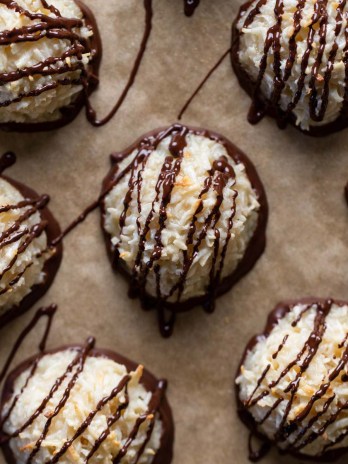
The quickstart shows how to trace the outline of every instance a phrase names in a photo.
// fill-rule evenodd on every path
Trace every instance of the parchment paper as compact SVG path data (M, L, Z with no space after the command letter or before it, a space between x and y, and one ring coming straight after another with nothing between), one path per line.
M253 334L262 330L268 313L279 300L313 295L347 299L348 250L347 245L348 211L343 198L343 188L348 178L348 130L323 139L312 139L289 127L286 131L280 131L273 120L266 119L254 128L245 120L250 99L239 87L227 58L205 87L184 117L184 123L210 128L228 137L252 158L265 185L270 206L267 250L253 271L229 293L218 300L216 313L209 316L199 308L178 318L173 338L164 341L159 335L155 314L142 312L138 301L128 300L126 282L112 272L106 253L99 224L99 212L95 213L66 240L62 267L51 290L35 307L56 302L60 308L49 343L50 347L82 341L90 334L96 335L99 346L115 350L143 364L159 376L169 379L169 396L176 423L175 464L247 464L247 432L236 416L233 392L233 378L246 343ZM18 155L17 165L8 171L9 175L52 197L50 207L64 227L98 195L102 179L109 168L109 153L129 146L140 134L174 122L180 108L202 78L229 46L231 25L242 0L203 0L192 20L184 17L182 0L154 0L154 27L148 50L135 85L122 109L109 125L99 129L90 127L83 114L69 126L58 131L44 134L0 134L0 152L13 149ZM85 0L96 14L105 46L100 89L92 98L103 116L124 86L143 32L142 0ZM32 311L1 331L0 363L2 363L19 332L33 315ZM16 362L37 351L38 334L34 332ZM295 462L274 452L264 460L265 464Z

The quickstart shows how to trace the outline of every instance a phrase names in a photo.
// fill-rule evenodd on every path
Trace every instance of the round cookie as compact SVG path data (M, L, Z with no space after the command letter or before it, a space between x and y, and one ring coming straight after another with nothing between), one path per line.
M200 0L184 0L184 7L185 15L189 17L193 16L194 13L196 9L199 5L200 4Z
M264 332L250 341L243 357L236 379L239 415L254 435L262 440L263 444L259 453L250 450L251 460L258 460L274 443L282 453L289 453L301 459L308 459L315 462L335 460L348 451L348 302L308 298L299 301L280 303L270 315Z
M169 464L172 459L172 451L174 436L174 429L171 411L165 396L166 382L157 379L142 367L113 352L94 348L95 342L94 338L89 338L84 346L69 346L38 355L24 362L10 374L5 384L1 407L1 423L3 450L8 464L20 464L30 462L34 464L63 462L68 463L82 462L110 464L118 463L127 464Z
M267 203L263 187L253 165L241 151L225 138L207 130L191 128L177 124L165 129L158 130L144 136L124 152L113 156L113 165L103 185L102 203L102 222L108 249L113 265L131 279L132 296L139 296L145 308L157 307L162 334L169 335L173 327L175 313L187 310L202 304L207 311L213 311L215 298L228 290L253 267L265 248L265 231L267 219ZM167 308L171 314L170 320L166 323L164 312Z
M308 0L293 0L284 2L280 0L252 0L242 6L233 26L232 43L232 64L241 85L253 99L248 119L252 123L256 123L266 114L275 118L281 128L289 122L307 134L321 136L345 128L348 124L347 101L347 78L345 65L347 58L347 39L346 32L348 6L343 2L336 2L332 0L325 2L312 2Z

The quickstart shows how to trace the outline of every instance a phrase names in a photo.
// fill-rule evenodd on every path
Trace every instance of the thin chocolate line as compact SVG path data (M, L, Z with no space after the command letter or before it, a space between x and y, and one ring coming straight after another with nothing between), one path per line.
M81 85L83 88L76 100L67 107L60 109L61 115L57 121L38 123L0 123L0 128L7 130L36 131L55 129L70 123L85 105L87 119L94 127L99 127L108 123L117 113L126 99L130 90L134 84L145 54L152 30L153 9L152 0L142 0L145 13L145 24L143 36L128 80L119 98L108 115L99 120L89 98L99 83L98 74L102 53L101 41L94 16L81 0L74 0L84 14L84 18L87 25L93 32L92 38L87 40L75 33L72 29L83 26L83 21L79 19L62 17L58 9L47 4L46 0L41 0L42 5L49 10L53 16L45 15L41 13L33 13L19 6L15 0L0 0L1 3L32 20L39 20L39 23L0 33L0 45L28 42L38 42L41 38L67 40L72 44L60 57L51 57L34 65L23 69L0 74L0 86L9 82L13 82L25 77L62 75L67 72L80 71L80 77L76 79L61 79L25 93L21 93L18 97L2 102L0 107L7 107L26 98L34 98L43 93L55 89L61 85ZM91 54L91 60L86 70L82 62L83 54ZM78 62L72 66L64 64L67 57L76 57Z
M200 4L200 0L184 0L184 11L186 16L189 17L193 16L194 13L196 9L199 5Z
M192 102L209 79L212 75L220 66L226 57L230 54L231 50L231 48L229 48L219 59L215 65L210 69L208 73L200 83L196 89L186 102L180 111L178 115L178 120L181 120L184 114L189 107Z

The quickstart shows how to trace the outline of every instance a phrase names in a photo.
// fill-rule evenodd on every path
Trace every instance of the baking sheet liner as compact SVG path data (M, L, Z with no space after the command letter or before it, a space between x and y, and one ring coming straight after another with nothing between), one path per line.
M348 209L344 201L343 188L348 178L348 130L319 140L312 139L290 127L281 132L272 119L265 119L256 127L250 126L245 118L251 99L240 89L227 57L190 107L183 119L185 123L208 128L221 133L242 149L253 161L264 183L270 206L267 249L253 271L230 292L218 300L216 313L208 316L200 308L179 317L173 337L167 341L160 337L154 312L143 313L138 302L127 298L127 283L113 272L107 257L99 224L99 211L95 213L66 239L63 263L53 286L36 307L56 302L59 308L48 347L81 342L90 334L96 336L99 347L113 349L143 364L156 375L169 379L169 396L176 424L175 464L220 463L247 464L247 432L236 416L233 388L233 378L246 343L253 334L262 330L268 313L279 300L314 295L348 300ZM54 132L38 134L0 134L0 151L13 150L18 154L18 163L6 173L40 192L51 194L50 208L64 227L98 196L102 180L109 168L109 154L128 146L143 133L174 122L181 107L207 72L230 45L231 24L241 4L239 0L203 0L192 19L184 17L182 0L154 0L154 27L146 55L135 84L119 113L107 126L97 129L89 126L83 113L71 125ZM95 13L100 27L104 48L100 88L91 98L102 116L107 112L125 84L142 36L144 13L141 0L85 0ZM33 315L33 310L0 332L0 362L1 364L20 331ZM17 357L18 362L36 351L37 333L33 333ZM262 461L267 464L296 462L274 452Z

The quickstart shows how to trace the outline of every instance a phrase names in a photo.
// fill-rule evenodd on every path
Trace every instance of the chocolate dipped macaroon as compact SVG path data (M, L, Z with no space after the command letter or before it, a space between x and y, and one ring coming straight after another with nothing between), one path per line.
M157 379L142 367L113 352L94 348L95 340L91 338L82 346L70 346L40 354L24 362L8 376L3 392L0 417L2 449L8 464L76 463L131 464L169 464L172 460L174 429L171 410L165 396L166 381Z
M250 451L251 460L256 461L266 453L271 445L277 446L281 453L289 453L301 459L308 459L316 462L336 460L348 451L348 302L309 298L300 301L281 303L270 315L264 332L251 340L243 357L236 379L239 414L254 436L260 438L263 443L259 452Z
M7 0L0 3L0 129L8 130L25 131L47 130L61 127L74 119L84 105L89 94L96 88L98 81L98 72L101 56L101 44L98 30L93 14L81 0Z
M346 33L348 5L344 2L337 2L333 0L314 2L307 0L252 0L242 6L233 26L231 58L233 66L240 83L253 100L248 117L250 123L257 123L267 114L275 118L281 128L289 122L302 131L308 134L321 136L348 127L347 96L347 77L346 64L348 56L348 37Z
M203 129L196 129L176 124L168 128L155 131L144 136L124 152L112 155L113 167L104 182L101 206L102 210L102 223L110 256L114 267L129 277L131 284L131 296L139 297L144 307L157 309L161 331L164 336L171 334L176 313L201 305L208 311L213 311L216 297L226 292L253 267L265 248L265 231L267 219L267 203L264 189L253 165L243 153L223 136ZM165 310L169 310L169 318L166 317Z
M0 175L0 329L9 322L31 308L34 303L47 291L53 281L60 264L62 255L62 244L52 246L52 242L60 233L60 228L57 222L47 207L49 200L48 195L39 195L28 187L4 175ZM15 154L7 153L0 158L0 173L15 162Z

